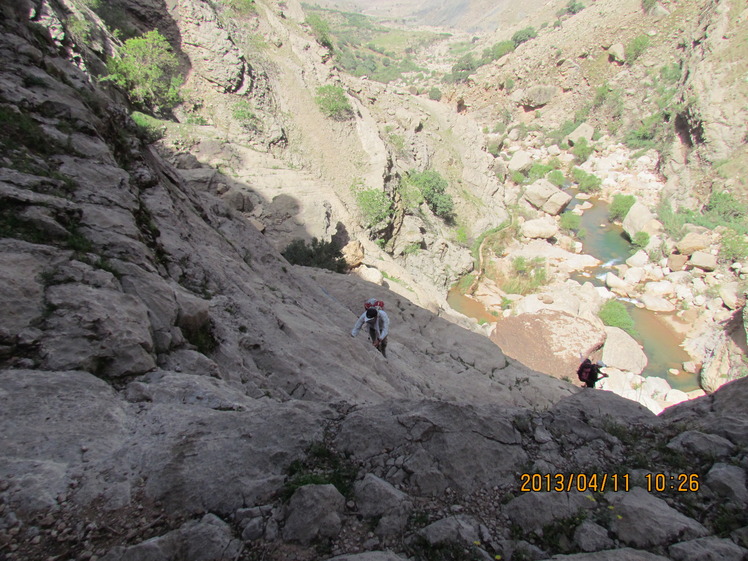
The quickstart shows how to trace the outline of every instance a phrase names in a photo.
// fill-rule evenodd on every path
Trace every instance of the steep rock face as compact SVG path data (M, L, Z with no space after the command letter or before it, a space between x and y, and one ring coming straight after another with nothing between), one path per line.
M661 450L667 445L693 448L688 469L708 476L708 488L687 498L669 497L681 527L696 528L695 511L712 534L744 525L745 497L737 484L745 471L745 381L736 382L661 419L633 403L604 392L583 392L508 360L493 343L415 306L396 294L356 278L288 265L249 222L212 194L192 189L173 167L134 136L136 130L121 107L95 87L43 35L4 18L0 40L0 107L6 134L2 137L0 275L5 306L0 311L0 545L9 561L55 557L128 561L139 559L215 560L317 558L321 549L333 555L364 551L360 559L411 558L422 537L430 547L479 547L484 558L531 552L537 560L577 551L590 542L574 536L581 507L605 531L626 528L626 535L647 535L649 519L615 522L610 513L614 498L592 501L583 493L522 490L532 475L617 474L634 490L646 487L645 470L663 474L683 467ZM374 294L384 299L392 321L387 361L362 337L348 335L365 299ZM374 480L407 511L406 502L418 508L418 517L380 517L364 492L341 499L357 482ZM682 537L669 530L632 545L664 553L700 531ZM656 553L630 548L607 551L616 544L600 539L597 559L655 559ZM549 525L518 535L508 520L530 520L541 511ZM693 423L705 436L677 440L683 422ZM307 498L321 497L337 514L321 522L320 504ZM630 513L653 502L633 499L625 504ZM743 555L738 532L728 548Z

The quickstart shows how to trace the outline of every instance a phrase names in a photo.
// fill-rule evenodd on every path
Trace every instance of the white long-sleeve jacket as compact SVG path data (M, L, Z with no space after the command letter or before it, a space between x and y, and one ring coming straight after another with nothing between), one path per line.
M388 335L389 329L389 319L387 315L383 310L379 310L377 318L373 323L376 333L378 339L383 339ZM366 311L359 318L352 331L351 336L355 337L361 329L366 321Z

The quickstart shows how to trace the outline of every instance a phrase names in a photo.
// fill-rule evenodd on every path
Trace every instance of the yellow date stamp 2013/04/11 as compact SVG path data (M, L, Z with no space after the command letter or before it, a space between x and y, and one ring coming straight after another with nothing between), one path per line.
M567 492L574 491L585 492L590 491L594 492L619 491L627 492L632 488L629 474L601 473L595 473L591 474L579 473L534 474L520 473L520 492ZM698 492L700 485L698 474L690 473L667 474L663 473L651 473L644 476L644 488L649 492L663 492L667 490L679 492Z

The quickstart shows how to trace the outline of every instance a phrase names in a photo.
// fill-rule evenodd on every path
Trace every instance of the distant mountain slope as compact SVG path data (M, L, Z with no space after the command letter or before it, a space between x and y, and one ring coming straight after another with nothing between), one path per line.
M510 26L518 22L540 8L546 3L542 0L533 0L519 3L506 0L496 2L488 0L443 0L439 2L424 0L375 0L368 2L361 0L338 1L334 0L319 0L310 3L321 7L359 12L375 17L382 17L392 20L402 19L417 25L437 26L471 32L480 31L492 31L499 27Z

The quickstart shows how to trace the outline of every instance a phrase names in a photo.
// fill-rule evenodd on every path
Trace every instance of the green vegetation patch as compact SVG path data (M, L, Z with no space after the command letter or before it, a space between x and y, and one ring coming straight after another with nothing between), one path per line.
M300 487L311 484L333 484L341 494L347 498L351 497L353 490L353 484L358 471L356 467L347 457L343 456L323 442L314 442L308 447L305 458L294 460L287 469L287 479L280 493L281 498L284 502L288 501L296 490Z
M387 225L392 218L394 209L392 201L384 191L377 189L365 189L362 183L356 181L351 186L351 190L356 200L358 206L363 216L366 227L371 228L381 229Z
M347 270L347 265L343 257L340 246L334 241L325 242L313 237L310 243L307 244L303 239L295 239L283 250L282 254L291 264L307 266L327 269L335 272L342 273Z
M593 174L586 172L580 168L576 167L572 171L572 175L573 179L578 185L579 190L585 193L595 192L600 190L602 181L599 177Z
M318 88L315 101L324 115L331 119L339 121L350 120L353 116L353 109L348 100L342 87L334 85L327 85Z
M504 292L511 294L528 294L534 292L540 287L546 284L548 281L545 258L537 257L530 260L523 257L518 257L512 260L512 273L501 283L501 287Z
M609 221L622 220L625 218L629 211L636 201L636 198L632 195L624 195L619 193L614 195L611 203L609 207Z
M178 72L178 61L167 40L156 29L127 40L117 56L108 62L109 75L104 78L124 88L131 101L139 106L157 111L168 110L174 107L180 100L179 90L183 81Z
M601 308L598 314L600 318L606 326L618 327L633 336L637 335L633 318L630 315L624 304L616 300L608 300Z
M428 170L420 172L411 169L401 181L402 186L404 183L405 190L409 187L417 189L423 197L427 204L434 214L448 221L453 216L454 204L452 197L445 191L449 184L436 170Z

